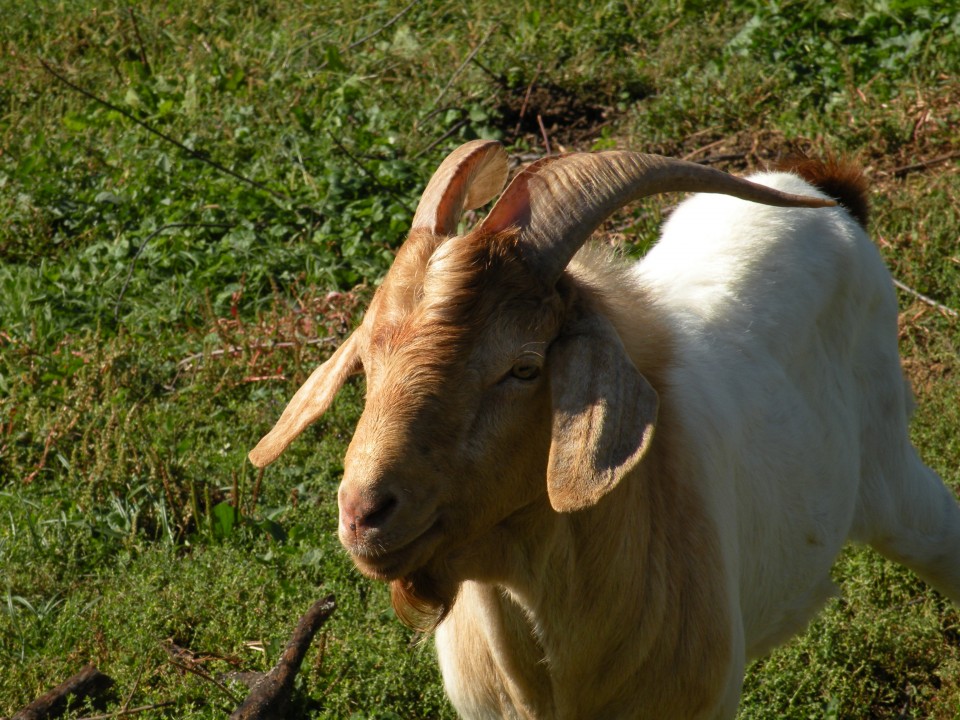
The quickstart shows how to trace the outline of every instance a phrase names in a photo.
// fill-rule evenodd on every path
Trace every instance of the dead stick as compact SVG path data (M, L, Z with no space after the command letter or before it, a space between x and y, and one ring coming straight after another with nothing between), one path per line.
M489 41L492 36L499 28L499 24L494 24L483 38L460 65L453 73L444 87L439 94L430 105L429 108L432 109L437 106L440 101L450 88L463 69L471 62L482 47Z
M407 210L413 216L413 210L409 206L405 200L391 189L380 182L376 175L365 167L362 162L349 151L331 130L327 129L328 135L334 143L347 158L365 175L385 192L393 197L395 201Z
M145 249L147 245L152 239L168 229L190 227L215 228L230 229L235 226L230 224L216 223L199 223L177 222L164 225L152 232L139 246L132 257L125 280L122 286L116 302L114 316L115 321L119 319L119 314L124 295L131 281L135 266L139 257Z
M285 201L291 199L288 195L270 188L264 184L244 176L220 163L193 149L135 116L124 109L100 97L68 79L41 58L38 58L39 63L46 71L68 87L90 99L114 111L155 135L175 146L192 158L207 164L215 169L255 188L269 194L278 200Z
M697 161L695 161L702 165L710 165L718 163L745 159L748 156L744 153L732 153L728 154L723 154L707 157Z
M950 316L954 317L958 317L959 313L955 310L938 302L927 296L917 291L898 280L894 279L894 285L901 290L913 296L921 301Z
M514 136L519 133L523 119L525 115L532 91L541 71L542 64L538 62L533 78L528 86L518 115L518 119L514 131Z
M331 595L316 602L300 620L283 653L274 668L256 685L242 705L230 716L230 720L265 720L272 718L283 717L289 701L295 678L315 634L331 615L335 608L335 597Z
M542 136L544 142L545 152L548 157L551 153L551 147L547 132L543 122L542 115L538 113L537 116L537 120Z
M449 137L457 132L469 122L469 118L466 118L459 121L440 137L433 141L427 147L413 155L411 159L414 160L431 151L437 146Z
M262 467L258 471L258 473L251 496L250 503L250 512L252 512L256 507L258 501L264 475L266 469Z
M193 667L189 665L179 662L173 658L173 654L168 651L171 656L168 660L169 664L177 668L195 675L211 683L224 693L233 702L237 702L238 698L230 690L227 686L206 672L197 667Z
M316 345L334 343L338 339L331 337L312 338L295 343L290 341L274 342L256 342L246 346L230 346L224 349L218 349L203 353L196 353L178 361L178 367L187 368L192 368L192 364L207 357L212 359L227 356L238 356L245 350L278 349L286 349L302 345Z
M138 42L141 62L145 69L148 75L152 74L152 70L148 60L144 42L140 32L139 25L133 8L128 6L128 14L134 29L135 36Z
M369 34L355 41L348 46L349 51L353 49L383 32L394 24L405 14L416 5L419 0L412 0L408 5L395 15L385 24Z
M953 159L960 158L960 152L952 152L947 154L935 157L931 159L917 163L903 166L897 168L892 171L893 177L903 177L910 173L927 169L934 165L943 163Z
M45 720L61 716L67 709L68 699L71 695L74 701L78 701L88 697L94 697L101 695L114 685L114 680L101 672L92 664L88 664L82 670L19 711L13 716L12 720Z

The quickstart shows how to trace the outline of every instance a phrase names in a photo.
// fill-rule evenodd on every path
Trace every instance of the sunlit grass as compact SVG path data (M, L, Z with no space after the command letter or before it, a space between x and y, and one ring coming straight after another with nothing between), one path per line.
M335 592L339 608L316 642L298 681L298 707L314 717L450 717L431 650L396 623L384 588L360 578L336 542L336 495L345 447L362 403L362 384L349 383L330 412L261 477L244 459L294 389L353 327L406 231L421 188L442 156L465 139L492 136L526 159L551 150L629 147L686 156L741 173L794 150L843 152L860 157L873 183L873 235L896 278L949 308L960 309L960 221L954 211L960 143L960 12L908 2L732 2L722 10L701 2L535 4L199 2L128 4L90 0L43 3L0 2L0 502L0 713L8 715L91 660L117 680L119 701L136 687L138 704L175 702L154 717L221 718L231 701L210 683L170 663L170 643L199 654L208 674L269 667L297 618L320 594ZM750 669L741 717L960 717L960 632L957 612L906 572L859 547L846 551L835 572L842 591L805 634ZM903 292L900 332L906 371L919 397L913 436L925 459L956 489L960 484L960 322ZM629 211L604 230L634 255L648 247L674 198L661 198ZM252 182L218 170L130 119L135 118ZM109 104L113 109L63 84L38 59Z

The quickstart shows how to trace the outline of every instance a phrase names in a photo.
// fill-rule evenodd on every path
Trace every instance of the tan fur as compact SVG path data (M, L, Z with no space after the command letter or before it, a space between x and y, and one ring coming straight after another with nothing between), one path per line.
M498 603L499 622L524 630L499 643L475 623L489 614L488 603L475 590L457 599L450 617L450 633L440 633L441 658L470 678L459 691L465 696L507 694L513 707L536 709L516 717L632 717L683 718L710 717L717 711L731 673L737 672L730 633L732 609L723 593L726 582L716 534L699 493L683 480L694 475L686 467L685 437L669 413L669 386L659 385L662 411L650 451L639 466L596 505L576 513L556 513L544 498L513 523L504 523L502 542L516 548L499 578L513 600ZM640 299L606 298L600 287L583 284L590 268L582 267L570 289L581 303L604 303L606 313L616 306L643 308ZM664 377L671 352L666 330L650 326L659 348L640 354L640 370L648 377ZM518 663L526 667L531 656L549 673L519 683ZM619 325L636 322L612 313ZM585 668L595 668L588 680L582 676ZM480 637L488 644L480 651ZM613 282L605 287L627 287Z
M424 498L455 493L457 505L471 514L451 521L432 553L415 571L391 580L392 602L401 621L427 631L442 622L440 636L451 638L440 658L464 676L461 687L451 689L482 705L494 698L503 717L706 717L716 710L733 664L723 563L703 499L685 483L685 439L666 408L644 461L577 513L557 513L543 485L553 416L548 395L541 396L536 428L527 422L510 450L455 470L431 455L415 452L419 427L430 428L430 445L470 452L472 427L458 428L452 419L476 414L459 403L464 374L471 367L484 367L486 386L510 371L509 363L497 366L498 334L489 330L491 318L506 327L526 325L531 338L582 331L584 318L604 316L617 328L637 369L653 383L668 409L670 388L664 383L671 356L670 334L653 319L649 299L629 294L620 266L600 250L581 253L556 295L539 286L520 254L514 232L489 237L477 234L446 242L422 271L416 269L419 252L399 257L390 283L379 290L366 342L361 352L368 375L368 404L347 457L348 474L399 472L423 486L440 470ZM443 486L482 462L514 480ZM458 597L459 585L468 578L483 583ZM644 338L628 334L631 327L646 327ZM581 340L588 349L598 343L590 337ZM550 355L547 367L562 360Z
M543 293L519 257L514 231L488 237L479 233L449 241L425 269L406 269L405 263L416 264L418 257L412 254L396 260L401 265L395 281L379 290L374 309L376 321L370 324L369 339L361 353L368 372L367 416L372 420L387 415L391 423L404 422L419 414L429 419L440 413L455 415L460 411L450 404L457 397L456 383L471 357L471 342L490 317L502 314L504 306L519 315L542 316L549 326L558 323L556 312L544 307ZM412 626L428 631L443 619L456 594L457 585L446 578L446 572L421 572L391 581L393 603L399 617ZM391 432L373 422L373 433L381 442L377 457L388 455L394 443L402 454L409 441L408 432ZM433 430L431 440L439 445L458 442L456 437L443 438ZM354 444L363 445L365 424L357 429ZM402 461L410 468L417 466L407 457Z

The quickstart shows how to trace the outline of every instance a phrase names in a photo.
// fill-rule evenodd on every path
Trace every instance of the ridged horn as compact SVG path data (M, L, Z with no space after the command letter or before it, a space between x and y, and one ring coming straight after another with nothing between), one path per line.
M448 236L455 234L463 210L473 209L487 203L502 190L507 178L507 155L499 141L475 140L462 145L447 156L432 176L422 196L413 220L412 229L426 229L438 235Z
M521 229L524 250L547 282L555 282L579 248L608 216L622 206L646 196L664 192L684 191L728 194L746 200L775 206L819 208L837 205L831 200L781 192L703 165L660 156L624 151L610 151L598 153L576 153L543 159L529 166L516 176L480 226L483 231L498 232L514 226Z

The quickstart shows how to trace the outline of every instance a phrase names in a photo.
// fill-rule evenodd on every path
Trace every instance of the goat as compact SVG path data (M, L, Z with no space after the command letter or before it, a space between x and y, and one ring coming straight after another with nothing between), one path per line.
M759 174L749 182L706 167L624 151L547 157L520 172L475 230L456 236L461 213L490 201L506 183L506 154L497 143L474 140L449 155L427 185L407 238L358 328L295 394L276 425L249 455L260 468L274 460L303 429L323 413L349 375L363 370L367 384L365 407L348 450L339 494L339 538L363 574L390 583L395 611L406 624L436 630L436 647L446 689L457 711L468 718L730 718L736 713L746 663L804 628L835 589L828 575L845 541L862 541L909 567L955 602L960 602L960 508L942 481L920 461L906 434L911 397L898 361L896 300L890 276L862 227L815 186L791 173ZM611 212L633 199L663 191L704 191L683 202L667 221L658 245L633 266L583 243ZM851 175L812 163L799 170L865 213L864 188Z

